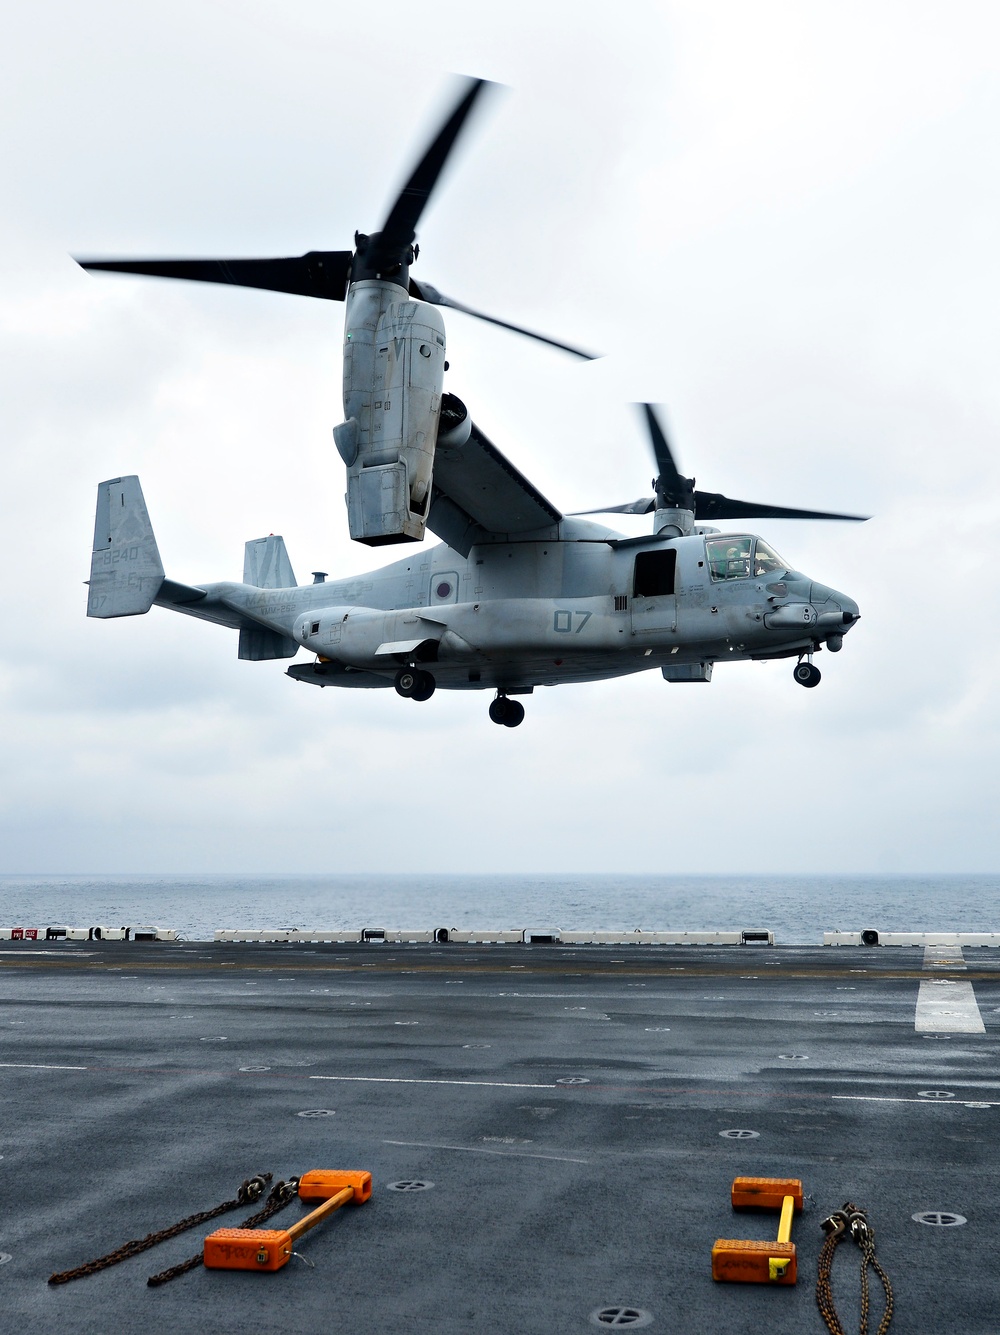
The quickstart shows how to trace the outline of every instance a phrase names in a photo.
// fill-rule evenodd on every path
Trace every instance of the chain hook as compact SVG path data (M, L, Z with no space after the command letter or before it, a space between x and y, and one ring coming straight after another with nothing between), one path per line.
M259 1199L273 1175L269 1173L256 1175L244 1181L238 1191L237 1198L240 1204L252 1203Z
M280 1200L283 1204L289 1202L297 1195L299 1184L299 1177L292 1177L291 1179L279 1181L272 1190L271 1195L276 1201Z
M843 1210L839 1210L831 1213L832 1214L822 1221L820 1227L827 1235L839 1236L844 1232L848 1224L848 1214Z
M886 1306L876 1335L885 1335L892 1319L894 1304L892 1287L888 1276L876 1257L875 1246L875 1232L869 1223L865 1212L849 1201L820 1223L827 1236L820 1250L816 1294L817 1305L829 1331L834 1335L845 1335L834 1304L831 1283L832 1264L838 1244L847 1236L856 1243L861 1254L861 1271L860 1275L861 1319L860 1328L862 1335L868 1330L869 1296L868 1268L872 1268L883 1286Z

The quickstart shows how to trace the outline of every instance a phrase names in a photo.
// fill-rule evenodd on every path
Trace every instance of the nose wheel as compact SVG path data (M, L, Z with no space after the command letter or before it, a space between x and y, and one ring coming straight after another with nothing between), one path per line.
M489 710L490 719L496 724L512 728L520 725L525 715L524 707L518 701L510 699L501 692L490 705Z
M396 675L394 682L395 689L401 697L418 701L426 701L432 696L436 688L436 684L433 675L427 671L415 668L402 668Z
M794 681L807 688L813 688L819 684L822 675L819 669L810 662L802 659L793 670Z

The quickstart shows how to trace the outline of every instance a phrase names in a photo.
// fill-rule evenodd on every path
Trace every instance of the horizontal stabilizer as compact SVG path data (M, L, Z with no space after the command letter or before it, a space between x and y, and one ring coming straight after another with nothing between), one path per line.
M207 597L207 592L203 589L182 584L165 577L155 600L157 605L176 608L184 607L204 601Z
M87 616L99 618L112 618L146 613L157 596L164 579L164 572L138 478L128 476L99 483Z

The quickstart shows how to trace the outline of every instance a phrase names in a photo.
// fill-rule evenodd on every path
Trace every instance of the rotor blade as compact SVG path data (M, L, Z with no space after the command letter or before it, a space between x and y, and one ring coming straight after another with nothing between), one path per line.
M749 518L814 519L865 522L871 517L833 512L827 512L792 508L734 500L721 494L695 491L696 520L732 519ZM656 497L647 497L625 504L601 507L585 511L570 513L577 515L620 513L624 514L643 515L651 513L656 509Z
M652 513L656 507L655 497L646 497L626 504L607 506L580 512L570 512L574 515L605 514L618 513L624 514L641 515Z
M426 151L392 206L375 244L375 252L369 259L374 269L384 269L393 263L399 263L416 236L417 224L452 149L479 95L488 84L485 79L469 79L463 96Z
M864 522L871 517L850 514L791 508L731 499L721 494L695 491L696 515L698 520L758 518L799 519L816 519Z
M242 286L333 300L344 300L354 254L350 251L314 251L298 257L266 259L221 259L77 260L87 271L103 271Z
M586 360L595 360L599 356L512 323L484 313L448 297L425 281L417 282L411 278L409 284L410 295L431 304L456 310L497 326L523 335Z
M656 460L659 478L664 490L679 496L686 494L689 486L688 480L682 477L678 470L664 430L651 404L645 403L639 405L644 411L647 426Z

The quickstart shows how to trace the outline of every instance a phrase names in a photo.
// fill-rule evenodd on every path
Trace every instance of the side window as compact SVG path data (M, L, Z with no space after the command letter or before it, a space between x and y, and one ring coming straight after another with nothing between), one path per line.
M706 551L712 579L718 581L747 578L750 574L751 537L730 536L710 539L706 541Z
M758 537L756 544L754 560L754 576L762 576L789 569L787 563L766 543Z
M674 591L676 560L676 548L670 547L661 550L645 551L637 554L635 562L633 596L638 597L650 597L672 595Z

